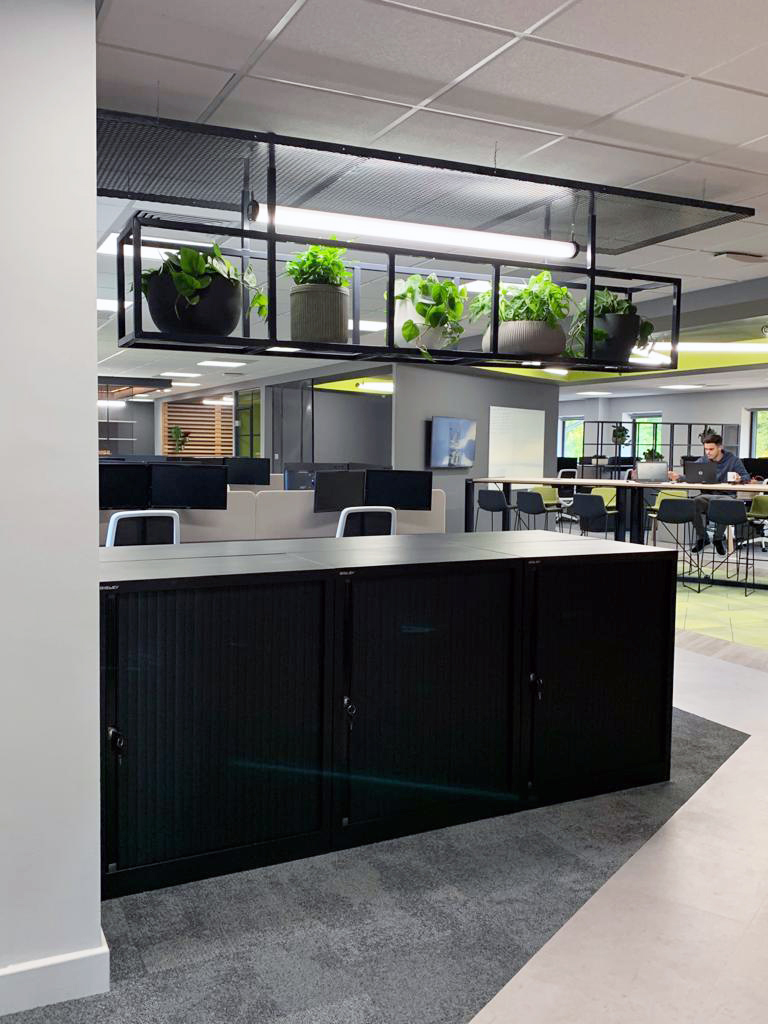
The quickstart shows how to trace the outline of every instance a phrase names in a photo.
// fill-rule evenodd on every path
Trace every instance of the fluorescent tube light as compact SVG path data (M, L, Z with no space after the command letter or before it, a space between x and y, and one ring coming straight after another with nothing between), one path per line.
M211 367L234 368L238 368L248 365L243 362L235 362L211 360L197 362L199 366Z
M113 312L117 312L118 308L118 300L109 298L97 298L96 303L97 311ZM126 309L130 308L134 304L130 301L126 301L124 304Z
M362 390L383 394L388 393L394 393L394 381L363 381L357 383L356 387Z
M199 249L211 248L211 243L203 240L177 239L151 238L144 236L144 240L159 243L158 245L150 245L142 244L141 249L142 259L160 261L164 258L165 253L170 249L174 250L180 247L189 247ZM97 249L97 253L113 256L117 254L117 245L118 233L114 232L108 235ZM124 252L128 257L132 256L133 246L129 244L125 246Z
M229 405L233 404L233 400L221 399L214 399L210 398L208 399L203 399L201 404L219 406L223 405Z
M583 391L581 392L577 392L578 395L589 397L608 397L614 394L610 392L598 391Z
M277 346L272 346L266 350L272 352L293 353L298 352L301 350L295 347Z
M539 257L556 260L575 258L579 247L572 242L465 229L288 207L277 206L275 210L275 227L281 231L289 229L313 231L327 238L332 235L348 241L367 239L393 243L405 243L431 248L436 247L447 248L460 253L467 250L508 255ZM256 224L267 225L267 204L260 204Z
M166 371L159 374L164 377L179 378L197 378L203 375L197 372L176 372Z
M559 376L567 376L569 372L567 369L559 368L550 368L544 367L543 371L547 373Z
M700 389L704 387L703 385L689 384L674 384L672 385L660 385L658 388L668 390L685 390Z
M150 403L153 401L151 398L139 397L134 397L128 400L132 402Z
M171 387L186 387L188 388L199 387L202 385L200 383L187 381L181 381L171 380Z
M97 402L98 407L105 408L124 408L126 404L126 400L107 400L99 399Z

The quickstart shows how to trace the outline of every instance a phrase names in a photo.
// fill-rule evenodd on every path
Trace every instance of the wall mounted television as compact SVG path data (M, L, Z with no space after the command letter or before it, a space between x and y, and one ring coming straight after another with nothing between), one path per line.
M429 466L434 469L441 468L466 468L474 465L476 450L476 421L450 417L436 416L431 419Z

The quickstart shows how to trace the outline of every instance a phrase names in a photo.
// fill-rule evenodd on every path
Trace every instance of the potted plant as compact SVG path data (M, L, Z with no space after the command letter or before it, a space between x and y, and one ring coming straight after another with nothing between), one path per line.
M171 428L170 437L174 450L174 454L181 454L189 438L191 432L183 430L179 425L175 425Z
M649 448L643 452L643 460L647 462L660 462L664 461L664 457L661 452L653 448Z
M630 439L630 432L626 426L619 424L615 424L612 431L612 442L616 445L622 446L627 444Z
M566 344L566 338L560 323L568 314L571 301L570 293L566 287L555 284L549 271L544 271L531 277L526 285L519 287L499 285L499 318L498 351L520 355L537 355L552 356L562 353ZM470 305L470 319L490 318L492 311L492 294L491 289L474 297ZM483 336L482 349L486 352L491 351L491 328L490 323Z
M349 272L344 261L345 249L319 245L311 245L302 253L297 255L286 264L285 272L294 282L290 295L290 310L291 338L295 340L316 342L347 343L349 312Z
M171 334L180 332L224 336L231 334L239 320L242 308L242 285L255 290L250 305L263 319L267 313L267 297L260 288L253 269L248 267L242 280L238 269L222 255L220 248L215 242L210 249L203 251L189 247L182 247L176 252L166 252L160 267L146 270L142 273L141 287L154 322L160 331Z
M467 290L450 279L439 279L434 273L425 277L415 274L396 282L395 303L395 343L399 344L401 339L408 343L416 343L421 352L428 357L428 348L449 348L458 344L464 331L461 321L467 297Z
M648 346L654 327L653 323L639 315L636 305L629 300L607 289L596 289L594 299L593 340L593 359L626 364L634 347L642 349ZM579 305L571 326L569 355L576 357L584 355L585 329L588 301L584 299Z

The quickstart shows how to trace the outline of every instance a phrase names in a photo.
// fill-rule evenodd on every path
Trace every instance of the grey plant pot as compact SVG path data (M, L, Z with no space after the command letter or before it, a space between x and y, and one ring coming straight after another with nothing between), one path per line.
M506 321L499 324L498 352L524 356L553 356L563 352L566 342L565 334L560 326L551 329L546 323L538 321ZM491 332L489 326L483 336L482 343L482 351L491 352Z
M290 312L291 340L315 342L347 343L348 337L349 302L349 290L345 287L327 284L302 284L293 286L290 293Z

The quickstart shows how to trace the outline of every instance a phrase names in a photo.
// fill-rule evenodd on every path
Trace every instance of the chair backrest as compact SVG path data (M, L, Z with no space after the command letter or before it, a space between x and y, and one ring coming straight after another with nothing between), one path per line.
M478 507L482 510L494 513L504 511L508 508L508 504L502 492L496 489L484 489L478 491L477 496Z
M354 531L356 536L362 533L366 535L395 535L397 531L397 513L394 507L386 506L352 506L342 510L340 514L336 534L337 538L351 535L351 525L357 519L357 525L362 524L362 529Z
M689 500L688 493L683 490L666 490L662 489L656 494L654 502L647 507L657 510L659 509L661 501L666 499L675 500Z
M663 497L657 507L657 518L659 522L671 524L691 523L695 522L696 512L695 500L688 498L680 498L677 494L675 498Z
M606 509L602 496L595 494L585 494L577 493L574 497L570 510L571 514L587 521L597 519L605 515Z
M108 524L105 547L163 544L180 544L179 514L174 510L133 510L116 512L111 515Z
M602 498L606 508L613 507L616 505L616 488L604 487L596 487L592 489L591 493Z
M750 514L754 516L764 517L768 518L768 495L756 495L752 500L750 507Z
M526 514L543 514L547 512L541 493L533 490L518 491L516 504L519 511Z
M710 521L719 525L739 525L747 522L747 515L745 506L741 501L725 498L712 498L708 505L707 516Z
M555 504L558 500L558 493L556 487L548 485L542 485L530 488L531 491L540 494L545 504Z

